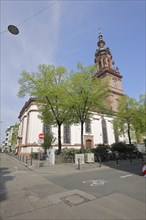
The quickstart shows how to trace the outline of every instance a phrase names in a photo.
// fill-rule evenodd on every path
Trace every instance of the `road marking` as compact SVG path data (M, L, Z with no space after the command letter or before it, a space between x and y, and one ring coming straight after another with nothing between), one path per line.
M16 170L18 171L14 171L13 173L26 173L26 171L20 170Z
M16 166L15 169L18 169Z
M100 180L86 180L81 182L84 183L89 183L91 187L92 186L100 186L106 184L104 183L108 181L105 180L104 179Z
M124 178L129 177L134 175L130 174L128 175L120 176L120 178Z

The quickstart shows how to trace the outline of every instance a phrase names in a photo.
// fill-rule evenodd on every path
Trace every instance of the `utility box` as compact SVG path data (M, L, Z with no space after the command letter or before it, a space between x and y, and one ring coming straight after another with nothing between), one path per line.
M85 153L85 162L88 163L93 163L94 161L94 153Z
M84 154L75 154L75 164L78 164L80 161L80 164L84 164Z
M55 164L55 150L53 149L47 149L47 159L46 159L48 164L53 165Z

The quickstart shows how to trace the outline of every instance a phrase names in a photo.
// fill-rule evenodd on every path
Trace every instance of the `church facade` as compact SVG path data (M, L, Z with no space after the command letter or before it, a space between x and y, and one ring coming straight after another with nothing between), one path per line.
M25 104L22 109L19 116L20 124L19 128L18 141L18 152L21 154L30 154L33 150L33 152L37 152L40 146L38 134L40 133L52 132L54 137L56 138L53 144L54 148L58 149L58 144L57 135L58 133L57 126L50 126L42 122L38 116L39 113L35 98L30 98ZM103 80L107 81L110 87L110 93L109 97L111 105L110 107L115 113L118 105L118 98L124 94L122 88L122 77L119 71L119 69L114 67L114 63L111 52L109 48L105 48L105 43L103 37L101 33L99 33L97 45L99 46L95 53L95 57L94 61L97 69L96 76L94 76L100 78ZM83 140L84 147L94 148L101 144L110 145L115 142L115 137L113 125L113 118L106 115L102 115L93 111L91 122L84 125ZM61 134L62 148L81 148L81 130L80 125L73 124L69 125L63 124L61 128ZM121 141L123 140L121 137Z

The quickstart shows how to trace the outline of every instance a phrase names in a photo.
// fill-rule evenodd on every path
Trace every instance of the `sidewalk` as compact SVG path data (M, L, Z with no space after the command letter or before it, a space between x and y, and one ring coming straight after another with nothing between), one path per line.
M78 164L72 163L63 163L51 165L46 161L42 161L34 160L33 159L32 164L31 166L29 161L27 164L22 162L24 166L26 166L36 172L42 172L52 174L56 174L61 175L68 174L76 172L83 172L95 170L106 169L112 168L121 169L119 168L123 169L125 165L126 166L142 165L144 162L143 163L141 159L133 159L132 162L132 164L130 160L118 160L118 165L116 161L110 161L102 162L100 166L100 164L96 162L92 163L88 163L80 164L80 167Z
M46 161L45 160L41 160L33 159L32 162L32 166L30 160L27 161L27 163L19 160L14 157L11 157L21 163L26 167L37 172L41 172L53 174L59 174L59 175L63 174L67 174L75 172L82 172L92 170L107 169L111 167L112 168L119 168L122 166L128 166L137 164L141 164L141 166L144 162L143 163L141 159L133 159L131 162L129 159L125 160L118 160L118 164L116 161L111 161L101 162L101 167L100 164L96 162L92 163L88 163L80 164L80 167L78 164L72 163L63 163L51 165ZM144 158L144 161L146 161L146 158Z

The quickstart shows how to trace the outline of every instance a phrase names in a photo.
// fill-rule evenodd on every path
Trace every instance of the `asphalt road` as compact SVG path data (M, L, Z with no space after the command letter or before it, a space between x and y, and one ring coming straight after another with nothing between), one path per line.
M132 198L134 198L142 202L146 202L146 179L142 176L140 175L141 171L141 164L131 164L133 165L128 165L120 167L112 168L99 169L94 171L89 171L69 174L67 175L53 175L41 173L40 174L48 180L68 190L71 190L76 189L84 191L96 197L96 198L100 198L106 196L116 193L121 193L127 195Z
M0 220L33 219L39 220L66 219L101 219L113 219L118 220L125 219L123 220L132 219L145 219L146 213L145 205L146 191L146 179L142 176L140 176L141 170L141 164L131 164L123 166L115 166L115 168L107 166L101 166L103 167L89 170L76 170L69 172L57 172L50 172L47 166L43 172L43 168L32 170L25 166L15 159L4 154L0 154Z

